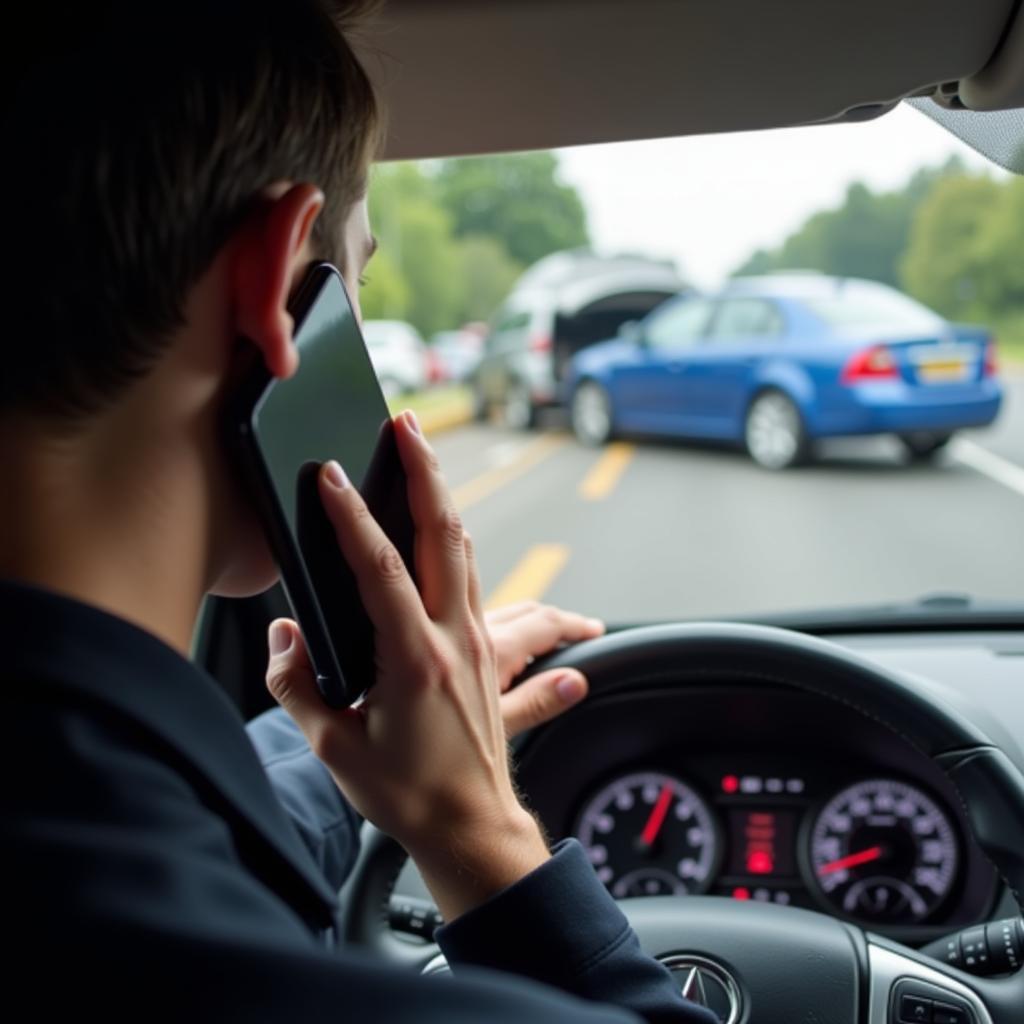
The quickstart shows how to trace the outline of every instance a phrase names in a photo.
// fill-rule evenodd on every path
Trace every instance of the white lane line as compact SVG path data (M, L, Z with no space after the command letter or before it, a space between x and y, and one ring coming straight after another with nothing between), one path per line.
M955 459L991 479L1024 496L1024 468L968 440L956 437L951 444L951 453Z

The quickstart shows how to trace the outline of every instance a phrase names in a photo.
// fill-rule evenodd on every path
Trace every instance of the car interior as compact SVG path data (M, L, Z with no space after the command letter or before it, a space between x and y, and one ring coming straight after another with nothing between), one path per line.
M584 843L600 876L607 859L629 860L639 793L675 800L669 827L679 836L671 865L638 860L635 872L618 872L612 889L648 951L670 965L717 964L729 979L708 1002L726 1024L813 1021L832 1024L1023 1024L1024 1012L1024 618L1019 607L950 598L831 614L817 611L728 621L614 622L605 637L560 651L527 671L572 664L588 674L592 693L581 706L516 741L518 785L553 840L574 834ZM385 160L408 160L812 125L827 148L831 124L883 117L905 99L1009 167L1024 153L1024 13L1014 0L887 2L622 0L389 0L357 43L389 113ZM367 825L359 865L343 893L347 940L416 972L445 969L429 937L436 915L423 884L397 845ZM245 601L208 600L196 639L195 658L220 682L247 719L272 705L263 682L267 623L289 610L276 590ZM853 821L867 820L855 853L844 855ZM880 877L853 871L887 851Z

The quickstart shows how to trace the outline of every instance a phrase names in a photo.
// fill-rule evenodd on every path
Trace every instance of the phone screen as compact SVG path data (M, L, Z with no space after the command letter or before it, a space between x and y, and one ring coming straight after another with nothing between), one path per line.
M335 458L364 497L373 515L398 549L411 573L414 535L406 497L405 478L396 447L390 413L339 274L324 264L315 269L297 298L295 339L300 359L298 372L290 379L270 381L253 408L250 422L255 448L269 486L270 514L277 519L277 529L270 531L286 591L310 649L322 693L331 705L350 704L372 684L375 669L373 628L360 599L355 578L340 552L334 530L323 510L316 478L321 464Z

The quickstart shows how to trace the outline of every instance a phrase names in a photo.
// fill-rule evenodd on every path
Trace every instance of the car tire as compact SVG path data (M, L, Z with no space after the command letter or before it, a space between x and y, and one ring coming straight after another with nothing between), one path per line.
M803 463L810 457L810 444L801 414L795 403L785 394L777 390L770 390L759 393L748 408L744 426L744 439L747 452L758 465L769 470L781 470Z
M582 444L593 447L600 446L609 440L613 433L613 410L611 400L606 389L594 381L584 381L577 386L573 394L571 405L571 419L573 430L577 438Z
M504 425L510 429L519 430L528 430L534 427L536 422L537 411L526 385L520 384L512 384L506 392L502 409Z
M902 444L909 459L913 461L925 461L934 457L948 444L952 437L952 433L942 433L923 431L899 435L899 439Z

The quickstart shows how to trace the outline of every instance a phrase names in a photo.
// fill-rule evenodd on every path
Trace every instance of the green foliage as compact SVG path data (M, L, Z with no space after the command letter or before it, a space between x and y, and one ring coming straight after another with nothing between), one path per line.
M815 213L776 250L757 250L735 273L740 274L762 274L784 269L815 269L832 275L864 277L893 285L900 284L900 262L906 248L908 234L917 208L939 180L963 173L963 164L954 156L942 167L918 171L903 189L886 193L874 193L861 183L850 184L843 202L838 208Z
M459 323L487 320L505 298L524 268L511 259L502 243L492 236L470 235L461 239L458 244L459 275L464 291L458 319Z
M463 283L460 278L458 252L451 234L450 220L444 210L428 202L418 200L401 206L402 239L398 257L402 275L408 286L410 297L406 318L426 335L456 324L463 295Z
M366 282L360 290L360 303L363 316L367 319L406 319L410 302L410 292L409 287L388 250L383 249L374 256L366 275Z
M548 151L522 154L442 161L436 179L439 200L452 216L457 236L489 236L501 240L512 260L526 267L551 252L587 245L588 237L584 207L574 188L557 182L557 158Z
M761 274L783 269L813 269L836 275L862 276L899 286L949 319L978 322L994 328L1005 361L1024 361L1024 260L1021 255L1024 232L1024 178L995 180L984 174L970 174L955 156L941 167L918 170L903 189L876 195L861 184L851 185L840 208L815 213L775 250L756 250L736 273Z
M907 290L942 314L955 319L964 319L976 315L983 306L983 292L988 286L984 279L999 269L988 265L981 257L987 225L999 200L1000 186L988 178L962 175L938 182L921 205L911 231L905 257L902 264L903 278Z
M366 273L367 283L360 293L364 317L408 319L426 336L473 320L488 320L525 267L547 253L587 243L583 205L574 189L556 181L557 161L552 153L444 161L433 166L410 163L378 166L371 182L369 210L372 227L380 246Z
M378 167L371 184L369 209L371 225L378 239L379 250L367 269L363 303L365 317L405 319L414 324L424 335L454 325L464 293L458 271L459 259L450 219L434 198L433 184L415 164Z
M985 268L985 273L979 276L978 285L979 305L986 310L993 310L1005 315L1009 311L1018 311L1019 316L1024 317L1024 260L1022 256L1022 237L1024 233L1024 178L1012 178L1000 187L997 198L977 240L976 259L978 266Z

